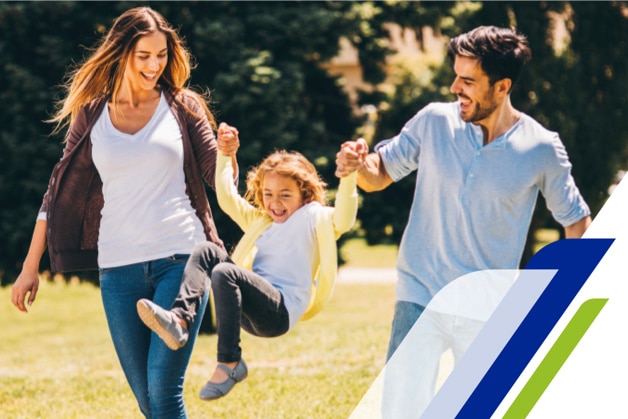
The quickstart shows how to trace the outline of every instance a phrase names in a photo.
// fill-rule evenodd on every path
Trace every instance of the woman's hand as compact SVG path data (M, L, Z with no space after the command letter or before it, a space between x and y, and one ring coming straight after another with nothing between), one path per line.
M222 122L219 126L218 130L217 147L219 152L224 155L234 157L240 145L237 128L231 126L226 123Z
M18 277L12 288L11 301L20 311L27 313L29 308L33 303L36 297L39 286L39 277L37 272L32 272L23 270ZM27 303L25 305L27 293L28 297Z

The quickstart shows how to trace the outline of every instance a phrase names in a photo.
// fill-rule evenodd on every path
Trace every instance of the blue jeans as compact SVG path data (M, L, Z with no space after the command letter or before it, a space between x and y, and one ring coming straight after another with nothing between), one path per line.
M386 361L388 361L399 346L410 330L424 311L426 307L407 301L397 301L395 304L395 308L390 339Z
M200 314L189 328L189 340L184 347L176 351L170 350L159 337L150 331L139 319L136 308L136 302L142 298L150 299L160 306L169 307L177 295L181 282L182 274L189 255L175 255L170 257L113 268L100 269L100 287L105 312L112 340L121 365L127 380L145 418L187 418L183 397L183 386L185 373L208 299L207 291L197 309Z

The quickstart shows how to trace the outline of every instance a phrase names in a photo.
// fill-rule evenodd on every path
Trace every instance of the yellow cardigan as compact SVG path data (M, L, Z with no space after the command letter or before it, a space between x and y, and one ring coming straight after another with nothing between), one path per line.
M337 272L337 251L336 240L351 228L355 222L358 206L357 181L357 172L340 179L334 207L324 206L317 216L316 235L319 249L320 263L312 280L311 296L309 306L300 320L306 320L318 314L331 297L334 289ZM237 265L250 270L257 250L255 242L259 235L271 225L273 221L266 212L256 207L240 196L233 182L234 170L231 157L218 153L216 173L216 192L219 205L223 211L233 219L244 232L231 257Z

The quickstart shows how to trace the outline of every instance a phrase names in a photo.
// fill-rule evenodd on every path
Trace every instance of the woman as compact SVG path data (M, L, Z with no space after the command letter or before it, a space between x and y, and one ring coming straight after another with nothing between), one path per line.
M203 185L203 177L213 189L216 160L215 122L203 98L185 87L190 75L190 57L177 34L160 14L145 6L126 11L118 17L98 47L70 76L66 95L53 119L57 131L68 123L69 129L62 158L54 168L23 268L12 290L12 303L23 312L34 302L38 287L38 266L47 244L53 272L61 272L99 268L101 294L111 336L123 370L144 417L186 417L182 393L185 372L207 301L207 292L197 308L200 314L190 328L190 344L182 351L172 351L139 320L135 304L139 298L148 298L168 307L177 296L184 266L195 243L209 240L221 247Z

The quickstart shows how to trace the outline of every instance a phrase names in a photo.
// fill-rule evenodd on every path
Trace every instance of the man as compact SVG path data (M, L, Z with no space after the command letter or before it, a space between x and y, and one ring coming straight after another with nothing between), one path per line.
M398 278L395 311L388 354L389 359L438 290L457 278L476 271L494 269L515 269L519 266L538 192L542 193L553 216L564 227L567 238L579 238L591 222L590 211L571 177L571 163L557 133L550 132L529 116L515 109L511 103L510 93L524 65L532 57L526 38L513 30L494 27L479 27L451 40L447 48L456 76L449 89L459 99L455 102L429 104L408 121L397 136L378 145L375 152L368 154L368 146L363 138L345 143L337 155L338 172L343 175L358 168L358 186L368 192L382 190L417 169L415 193L407 225L400 244L397 264Z

